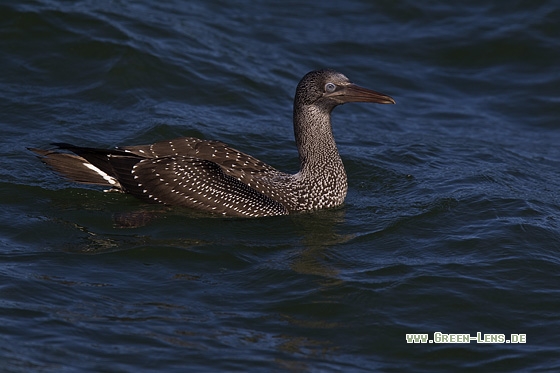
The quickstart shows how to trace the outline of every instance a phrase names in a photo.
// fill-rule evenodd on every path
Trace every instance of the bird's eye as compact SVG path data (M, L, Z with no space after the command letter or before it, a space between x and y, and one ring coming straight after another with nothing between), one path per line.
M331 93L335 91L336 89L336 85L333 83L330 82L325 85L325 91L329 93Z

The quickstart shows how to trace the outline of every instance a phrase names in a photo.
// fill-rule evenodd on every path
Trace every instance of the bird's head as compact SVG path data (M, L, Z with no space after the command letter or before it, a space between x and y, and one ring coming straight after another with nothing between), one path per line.
M338 105L350 102L368 102L384 104L395 104L395 100L389 96L385 94L361 87L353 83L344 75L333 70L326 69L309 72L303 77L297 86L295 99L297 103L305 105L315 105L331 109Z

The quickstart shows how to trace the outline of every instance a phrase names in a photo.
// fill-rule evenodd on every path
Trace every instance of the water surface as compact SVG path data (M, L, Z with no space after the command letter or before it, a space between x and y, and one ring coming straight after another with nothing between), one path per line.
M249 371L338 372L557 371L560 321L560 124L560 30L558 24L560 9L554 1L515 2L497 6L487 2L375 2L351 0L309 4L236 1L170 1L158 4L148 1L26 1L0 4L0 127L4 138L0 145L0 370L7 372L182 372ZM228 219L203 216L179 209L164 211L129 197L66 182L42 165L25 147L48 147L52 141L103 147L148 143L186 135L220 140L286 171L297 172L297 155L293 141L291 105L296 84L307 71L327 66L345 73L353 82L394 96L398 105L349 104L335 109L333 130L348 172L349 194L343 208L295 216L261 219ZM406 333L439 333L527 334L525 344L406 344ZM131 216L149 217L141 227L122 228Z

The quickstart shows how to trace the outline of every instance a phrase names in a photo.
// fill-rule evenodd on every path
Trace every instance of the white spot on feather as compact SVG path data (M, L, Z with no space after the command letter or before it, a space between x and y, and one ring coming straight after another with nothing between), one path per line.
M90 163L84 162L83 164L84 166L100 175L105 181L112 185L116 185L118 182L115 178L109 175L100 169L96 167Z

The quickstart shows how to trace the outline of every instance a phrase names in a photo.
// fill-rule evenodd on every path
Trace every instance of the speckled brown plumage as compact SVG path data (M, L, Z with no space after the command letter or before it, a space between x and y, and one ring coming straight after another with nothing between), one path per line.
M394 103L393 99L386 95L356 86L343 75L332 70L320 70L308 73L298 84L294 101L294 132L300 159L301 170L294 175L281 172L261 161L218 141L204 140L188 137L155 143L150 145L126 146L111 150L81 147L59 143L57 148L74 153L33 149L42 159L56 171L77 182L108 186L115 190L129 193L143 200L177 206L182 206L224 215L253 217L281 215L337 206L343 203L347 190L346 174L332 134L331 121L331 111L335 106L348 102L363 102Z

